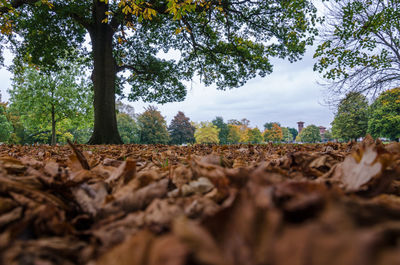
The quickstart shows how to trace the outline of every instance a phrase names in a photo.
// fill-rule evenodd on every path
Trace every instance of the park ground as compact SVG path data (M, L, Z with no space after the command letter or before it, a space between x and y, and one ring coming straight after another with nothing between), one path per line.
M333 143L305 145L280 144L254 145L203 145L183 146L151 145L98 145L34 146L0 145L0 264L147 264L154 265L211 264L215 265L230 264L326 264L400 264L400 143L381 144L368 137L361 143Z

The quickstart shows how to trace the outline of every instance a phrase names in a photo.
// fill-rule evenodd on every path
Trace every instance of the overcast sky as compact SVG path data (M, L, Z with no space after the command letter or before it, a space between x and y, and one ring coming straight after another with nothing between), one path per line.
M163 105L151 104L157 106L169 123L178 111L183 111L192 121L210 121L217 116L222 116L225 120L246 118L251 121L250 127L258 126L261 130L264 123L272 121L280 122L282 126L297 127L297 121L304 121L306 126L312 124L329 128L333 117L332 110L323 104L324 100L324 88L316 83L321 80L318 73L313 72L313 53L310 49L301 61L292 63L282 60L274 60L274 73L264 78L254 78L241 87L225 91L216 90L214 86L206 87L199 82L193 81L188 91L186 100L182 102L168 103ZM133 104L137 113L143 112L148 103L137 102Z
M323 104L324 100L323 88L316 83L321 80L318 73L313 72L313 54L311 50L305 54L302 61L292 63L282 60L274 60L274 72L265 78L256 78L251 80L242 87L224 91L216 90L214 86L206 87L198 81L194 81L189 85L186 99L182 102L169 103L161 105L139 102L130 103L135 109L136 113L142 113L147 105L156 105L169 124L178 111L182 111L194 122L210 121L217 116L222 116L225 120L246 118L251 121L250 127L258 126L261 130L265 122L275 121L280 122L282 126L297 127L297 121L304 121L306 126L312 124L328 127L333 119L333 111ZM0 86L3 101L8 101L7 89L11 86L11 74L4 68L0 68ZM6 56L6 63L10 62L10 55Z

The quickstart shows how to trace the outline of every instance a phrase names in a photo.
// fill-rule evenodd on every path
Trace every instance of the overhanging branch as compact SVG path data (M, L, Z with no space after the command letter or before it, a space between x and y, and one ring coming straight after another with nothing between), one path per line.
M146 72L147 71L140 70L136 67L133 65L124 65L120 66L117 66L117 73L125 70L130 70L138 74L145 74Z
M0 7L0 15L1 15L8 12L14 8L17 8L22 6L26 4L32 4L36 2L36 0L14 0L10 2L11 7L7 6Z

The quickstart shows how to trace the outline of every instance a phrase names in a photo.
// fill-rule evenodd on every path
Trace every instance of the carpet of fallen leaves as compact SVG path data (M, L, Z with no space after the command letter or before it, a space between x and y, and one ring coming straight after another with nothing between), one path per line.
M183 147L156 145L91 146L83 145L57 146L0 146L0 264L32 264L36 265L65 264L115 264L162 265L205 264L211 265L260 264L276 265L281 264L307 265L320 264L363 265L374 264L391 265L400 264L400 143L384 144L366 138L363 143L302 145L262 145L210 146L204 145Z

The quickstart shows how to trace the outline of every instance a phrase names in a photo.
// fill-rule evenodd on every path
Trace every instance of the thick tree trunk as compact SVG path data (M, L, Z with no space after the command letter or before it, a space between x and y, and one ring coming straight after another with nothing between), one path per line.
M91 144L123 144L118 131L115 108L115 85L117 68L113 54L112 38L114 33L111 27L106 23L102 23L102 21L105 17L105 12L107 11L107 7L104 2L94 1L93 13L94 19L94 27L90 30L90 34L92 45L92 50L94 62L94 67L92 77L94 88L94 131L88 143Z
M56 145L56 127L55 112L55 108L53 103L51 107L52 108L51 117L52 115L51 120L52 118L51 122L52 126L51 137L51 145Z

